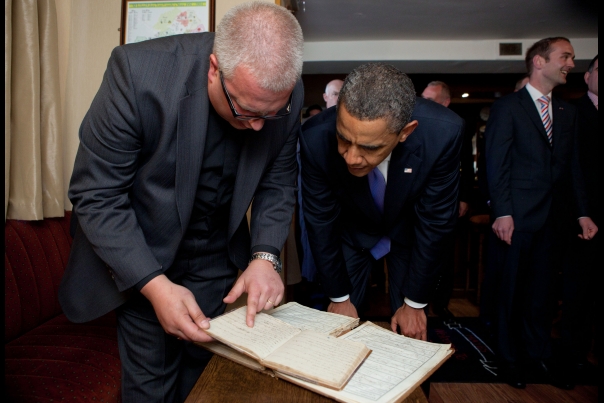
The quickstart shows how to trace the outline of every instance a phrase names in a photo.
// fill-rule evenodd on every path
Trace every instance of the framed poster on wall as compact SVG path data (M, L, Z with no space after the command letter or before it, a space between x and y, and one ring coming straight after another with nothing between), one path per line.
M189 1L159 0L122 0L122 18L120 43L125 44L138 42L170 35L214 31L215 17L215 0Z

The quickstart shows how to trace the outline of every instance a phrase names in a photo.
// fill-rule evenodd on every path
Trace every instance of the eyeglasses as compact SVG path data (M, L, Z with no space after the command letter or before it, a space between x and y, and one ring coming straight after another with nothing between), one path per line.
M291 110L293 91L290 95L288 103L284 108L280 110L277 114L268 116L250 115L245 115L241 114L236 110L225 84L221 70L219 73L223 91L229 103L230 108L235 119L245 121L260 119L269 120L274 120L282 118L290 114Z

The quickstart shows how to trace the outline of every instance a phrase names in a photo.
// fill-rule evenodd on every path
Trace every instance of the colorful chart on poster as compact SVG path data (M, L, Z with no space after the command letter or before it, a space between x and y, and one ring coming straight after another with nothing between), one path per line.
M209 1L140 1L130 1L127 6L125 43L133 43L161 37L179 34L206 32L209 28Z

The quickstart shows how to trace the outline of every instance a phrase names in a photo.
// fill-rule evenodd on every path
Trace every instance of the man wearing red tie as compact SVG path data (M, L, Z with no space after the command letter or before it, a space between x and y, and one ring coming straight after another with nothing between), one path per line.
M552 321L550 298L552 281L552 256L559 216L554 213L562 207L558 205L566 194L572 193L575 206L562 206L567 209L573 208L580 231L579 237L589 241L599 230L590 217L586 204L585 189L579 166L577 142L577 113L575 107L552 96L553 87L566 83L567 75L574 66L574 50L568 38L557 37L542 39L528 49L525 60L530 79L524 88L499 100L493 105L485 133L487 176L494 222L492 228L497 241L497 252L502 263L497 274L497 347L503 376L506 382L517 388L525 387L524 371L537 372L547 376L548 381L558 387L569 389L573 387L571 382L552 366L552 353L550 336Z

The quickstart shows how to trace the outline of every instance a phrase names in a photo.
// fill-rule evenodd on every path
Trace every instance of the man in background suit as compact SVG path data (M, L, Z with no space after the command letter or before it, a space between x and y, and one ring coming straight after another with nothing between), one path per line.
M567 355L567 365L577 370L577 376L581 375L582 370L589 367L587 356L591 348L592 339L597 341L601 332L601 320L594 320L599 313L596 309L596 296L600 289L596 270L602 266L602 235L597 233L589 243L571 234L572 238L569 243L571 252L563 270L562 338L563 342L563 350ZM604 201L601 196L602 148L601 134L599 130L598 107L598 55L591 62L584 78L589 90L586 94L574 102L578 113L578 129L579 158L585 181L588 202L591 216L596 225L601 225ZM595 335L591 328L596 325Z
M266 2L248 2L229 10L214 33L179 35L118 47L112 53L103 82L82 124L79 147L69 191L78 223L70 258L60 289L61 306L69 319L78 322L91 320L115 309L118 322L118 338L122 368L122 398L123 402L183 401L211 357L192 343L208 341L209 318L219 315L243 293L247 292L247 326L253 326L255 313L279 304L285 290L278 273L281 266L278 255L289 231L295 201L296 149L303 96L301 81L303 37L298 22L286 9ZM251 234L245 214L253 198ZM236 282L238 269L245 270Z
M578 162L576 109L571 105L550 96L554 86L566 83L567 74L574 66L574 49L567 38L544 38L527 50L526 63L530 78L526 87L495 102L492 108L485 133L486 149L487 179L494 222L492 228L498 240L497 253L502 262L496 282L499 286L497 298L497 346L504 377L510 385L519 388L526 387L521 364L524 349L528 356L528 366L533 371L540 371L550 378L551 383L564 388L572 388L572 383L552 368L550 359L552 354L550 336L552 321L550 297L552 274L551 256L553 251L555 227L562 217L553 216L564 193L572 192L576 205L575 216L581 229L580 237L589 240L596 234L597 228L588 215L582 178ZM569 182L573 185L568 189L562 185Z
M339 79L334 79L327 84L325 89L325 93L323 94L323 98L326 104L326 108L329 108L337 104L338 97L344 81Z
M459 212L459 221L454 232L457 236L452 238L443 256L441 272L439 275L431 303L433 312L444 320L452 320L455 316L448 310L448 305L452 294L454 283L455 238L460 238L463 228L461 220L468 212L470 204L470 200L474 184L474 159L472 151L472 140L474 133L474 126L465 124L466 129L461 154L460 169ZM441 81L432 81L426 87L422 93L422 98L430 100L449 108L451 98L449 86L445 83Z
M375 260L387 258L392 313L391 328L409 337L426 340L427 321L424 309L429 300L438 268L437 263L445 239L453 230L458 213L459 156L463 138L463 121L459 116L438 104L416 97L413 85L407 76L390 65L378 63L363 65L349 74L341 91L337 106L321 113L307 123L300 139L304 210L311 248L323 289L331 301L327 311L358 317L357 310L363 300L369 275Z

